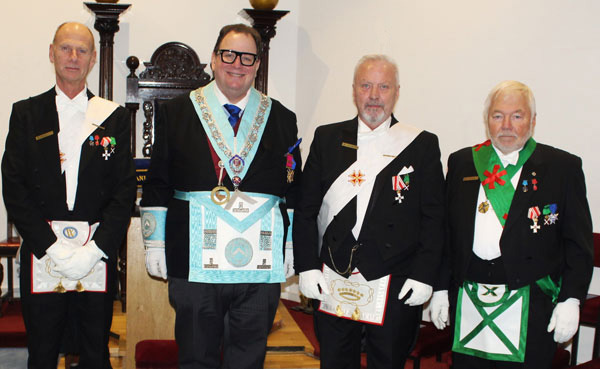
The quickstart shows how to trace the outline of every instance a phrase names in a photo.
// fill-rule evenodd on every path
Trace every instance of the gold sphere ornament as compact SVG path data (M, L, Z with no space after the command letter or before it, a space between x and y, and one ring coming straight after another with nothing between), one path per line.
M273 10L276 6L278 4L278 0L249 0L250 3L253 8L259 10Z

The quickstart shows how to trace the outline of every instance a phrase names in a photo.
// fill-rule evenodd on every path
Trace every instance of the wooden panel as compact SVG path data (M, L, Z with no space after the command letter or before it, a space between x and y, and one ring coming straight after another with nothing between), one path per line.
M141 233L140 217L133 217L130 225L127 238L127 313L126 368L135 368L135 346L137 342L146 339L174 339L174 323L175 313L168 301L168 295L167 282L162 280L152 278L146 273L144 250Z

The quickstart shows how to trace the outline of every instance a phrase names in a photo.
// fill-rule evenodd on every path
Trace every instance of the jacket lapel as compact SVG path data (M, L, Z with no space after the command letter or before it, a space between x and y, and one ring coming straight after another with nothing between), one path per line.
M357 116L348 124L344 125L341 136L341 161L339 165L342 169L343 172L345 170L357 160L357 148L356 150L357 143L358 121ZM353 148L347 146L353 146Z
M457 204L460 209L460 213L458 216L466 220L462 223L466 228L464 231L466 245L468 245L468 248L472 248L474 240L475 219L477 215L477 210L478 205L477 202L481 185L481 181L479 180L471 155L471 165L465 167L472 171L469 172L465 171L457 180L462 181L462 184L458 186L461 192L461 201Z
M508 232L511 228L517 224L522 224L523 220L527 220L527 213L532 203L531 199L536 191L533 191L531 184L532 177L538 180L538 184L548 181L544 179L546 171L546 164L542 161L542 155L537 147L527 162L523 166L514 196L508 213L508 217L506 221L504 233ZM521 185L523 180L528 180L529 186L529 190L526 192L522 192ZM532 176L534 172L536 176Z
M79 144L83 145L81 151L79 167L78 172L78 176L81 175L82 169L86 167L90 162L94 155L101 155L98 151L97 147L89 145L87 140ZM98 128L90 135L98 135L101 137L106 136L103 128ZM94 96L88 89L87 91L88 101Z
M55 99L56 93L53 88L44 94L43 101L40 107L39 116L43 118L37 120L35 131L35 140L40 153L40 159L44 164L44 170L51 175L60 175L61 173L58 140L59 125Z

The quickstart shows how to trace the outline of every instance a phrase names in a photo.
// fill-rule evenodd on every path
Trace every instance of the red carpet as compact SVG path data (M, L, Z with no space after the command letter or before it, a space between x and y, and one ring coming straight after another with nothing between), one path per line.
M26 347L26 335L25 328L21 313L21 303L18 299L11 302L4 302L1 307L2 316L0 318L0 347Z

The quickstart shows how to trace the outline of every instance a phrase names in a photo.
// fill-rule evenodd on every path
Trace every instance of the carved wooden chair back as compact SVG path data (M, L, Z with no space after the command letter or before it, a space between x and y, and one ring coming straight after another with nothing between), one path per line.
M143 141L142 156L146 158L150 157L152 153L153 131L155 117L158 103L162 100L166 100L208 84L212 78L205 71L206 64L201 63L196 53L191 47L179 42L168 42L157 48L151 57L150 62L143 62L146 69L136 76L135 72L139 65L139 59L134 56L129 56L126 62L131 74L127 77L126 96L126 108L129 109L131 118L132 152L135 153L137 132L136 115L141 103L144 116L141 126L142 132L141 137Z

